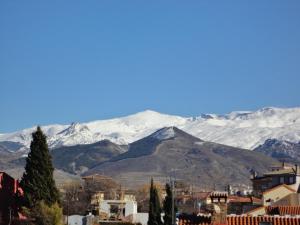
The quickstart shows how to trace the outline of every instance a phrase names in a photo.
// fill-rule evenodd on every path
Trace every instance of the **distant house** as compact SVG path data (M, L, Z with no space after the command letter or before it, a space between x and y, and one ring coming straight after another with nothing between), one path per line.
M262 201L264 206L268 206L273 205L278 201L296 192L296 191L287 185L285 184L283 184L267 190L262 194Z
M292 193L273 203L272 206L299 206L300 204L300 194L298 193Z
M183 214L179 215L179 225L294 225L292 224L299 225L300 223L300 206L263 206L251 211L248 214L238 215L233 214L229 215L226 214L226 204L230 197L226 198L226 196L223 197L219 195L220 196L212 196L211 206L209 208L211 209L211 213L207 214L189 214ZM239 202L243 199L238 199Z
M230 214L235 214L239 215L244 214L244 213L249 211L262 205L262 201L261 199L250 196L249 197L245 196L241 196L231 195L229 196L228 197L228 208L227 213Z
M291 212L297 212L298 216L300 213L299 201L299 197L298 193L287 185L283 184L284 185L279 185L266 191L262 194L262 206L256 208L252 210L247 212L246 214L254 216L270 215L274 215L278 214L282 215L284 213L277 213L276 214L274 209L279 209L283 211L281 212L286 212L285 214L291 215L293 214L286 213L290 211ZM294 209L297 208L297 210L296 211L290 210L290 209Z
M287 165L283 163L281 166L277 166L271 167L271 171L266 173L261 176L257 176L254 174L251 180L253 185L253 192L254 196L258 197L262 197L263 193L266 191L279 185L285 184L286 185L290 188L296 191L298 191L300 182L300 172L298 167L296 164L295 166Z
M180 209L181 211L187 213L187 212L190 213L195 212L193 213L201 212L201 207L207 204L211 201L210 197L210 193L212 192L194 192L196 193L188 194L182 194L176 195L175 202L176 200L176 204Z
M121 220L131 222L133 214L137 214L137 205L136 201L131 200L127 200L123 199L125 200L102 200L99 205L99 214L101 219L101 215L104 215L104 218L110 220Z
M252 216L276 216L274 215L281 216L285 216L287 215L292 216L296 216L300 215L300 206L298 205L296 206L262 206L252 210L247 213L247 215Z
M22 189L19 185L19 181L15 179L6 173L4 172L0 172L0 224L10 224L10 222L14 219L18 219L22 217L20 213L20 203L24 193Z

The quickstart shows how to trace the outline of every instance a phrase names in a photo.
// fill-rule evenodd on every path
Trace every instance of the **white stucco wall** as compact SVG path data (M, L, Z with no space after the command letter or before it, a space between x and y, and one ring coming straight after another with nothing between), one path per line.
M70 215L69 217L68 215L68 219L66 216L66 223L68 220L68 225L83 225L83 217L85 216L77 215Z
M134 214L133 217L133 223L141 223L143 225L147 225L148 219L148 213L136 213L138 214Z
M120 204L125 204L125 214L124 216L126 217L130 215L136 214L137 212L137 205L136 201L132 201L114 200L104 200L100 202L99 206L100 212L106 213L108 216L108 217L112 216L110 214L110 209L111 205Z

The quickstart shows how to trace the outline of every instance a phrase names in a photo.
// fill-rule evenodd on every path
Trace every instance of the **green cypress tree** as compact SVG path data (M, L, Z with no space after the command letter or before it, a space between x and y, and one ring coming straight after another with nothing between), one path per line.
M31 208L39 201L43 201L49 206L57 202L59 203L59 193L55 185L55 182L53 178L53 174L54 168L53 168L51 155L50 155L47 142L46 137L43 133L40 127L38 126L36 131L32 135L32 139L30 147L30 152L28 155L26 162L25 171L21 181L21 185L24 191L24 206Z
M171 187L167 182L166 187L166 196L163 203L163 210L165 214L163 218L164 218L164 225L172 225L172 208L173 194L171 188ZM175 212L176 214L177 210L176 206L174 206L174 211L175 211L173 216L175 217Z
M162 225L161 216L161 209L160 202L157 189L154 185L153 183L153 179L151 178L150 192L149 207L149 211L148 216L149 214L148 221L148 225Z
M147 224L150 225L159 225L156 222L155 210L154 199L154 191L153 178L151 178L150 190L149 207L148 220Z
M153 192L154 198L155 212L156 222L158 225L162 225L163 224L161 219L161 215L162 211L159 197L158 192L156 187L155 186Z

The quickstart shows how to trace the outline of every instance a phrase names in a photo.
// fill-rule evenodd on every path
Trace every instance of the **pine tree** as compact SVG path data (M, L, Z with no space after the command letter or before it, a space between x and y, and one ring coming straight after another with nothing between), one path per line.
M30 152L28 155L26 162L25 171L21 181L21 185L24 191L24 206L31 208L39 201L43 201L49 206L57 202L59 203L59 193L55 185L55 182L53 178L53 173L54 169L52 163L52 159L47 144L46 137L43 133L40 127L38 126L36 131L32 135L32 141L30 147Z
M148 225L162 225L161 216L161 209L160 202L157 189L156 188L153 183L153 179L151 177L150 193L149 206L149 210Z
M149 205L148 222L147 224L150 225L157 225L155 215L155 210L153 198L153 193L154 187L153 182L153 178L151 178L150 193Z
M166 196L163 203L163 210L165 214L163 218L164 218L164 225L172 225L172 208L173 194L170 186L167 182L166 187ZM174 214L177 210L176 206L174 206ZM175 218L175 215L173 215L174 216Z

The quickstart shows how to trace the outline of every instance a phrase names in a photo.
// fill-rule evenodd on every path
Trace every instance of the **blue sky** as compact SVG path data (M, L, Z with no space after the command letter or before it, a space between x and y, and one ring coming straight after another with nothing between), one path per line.
M121 116L149 109L161 112L186 116L197 115L201 113L225 113L235 110L254 110L266 106L292 107L300 105L299 89L300 79L300 0L231 1L115 1L111 0L79 1L28 1L1 1L0 6L0 132L8 132L40 124L80 122Z

